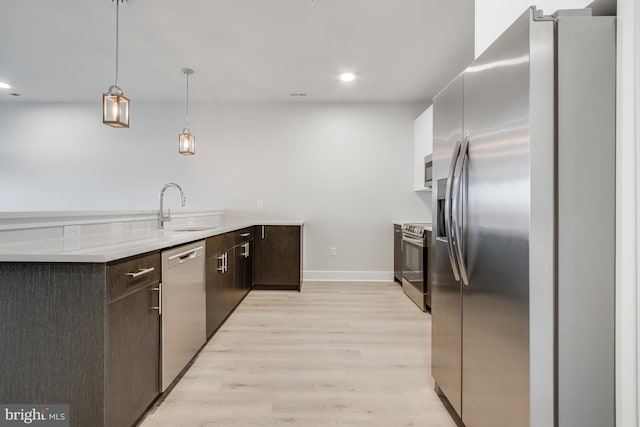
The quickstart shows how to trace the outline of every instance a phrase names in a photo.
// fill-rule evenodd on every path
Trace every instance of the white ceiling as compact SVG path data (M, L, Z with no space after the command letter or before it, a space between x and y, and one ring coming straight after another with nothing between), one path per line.
M180 69L188 66L196 71L190 80L192 101L428 101L473 58L474 0L129 0L129 4L120 7L120 86L131 100L170 101L184 99L185 78ZM14 85L10 91L0 89L0 102L85 101L98 100L115 80L115 4L110 0L14 0L3 2L3 21L0 27L0 80ZM338 75L346 70L356 72L357 80L349 85L339 82ZM290 98L290 92L308 92L309 98ZM21 98L7 96L12 91L21 93Z

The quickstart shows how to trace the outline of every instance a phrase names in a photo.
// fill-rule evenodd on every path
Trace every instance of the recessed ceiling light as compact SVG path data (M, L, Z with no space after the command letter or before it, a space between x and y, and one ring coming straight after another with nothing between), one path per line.
M4 82L0 82L0 88L5 89L10 89L11 87L12 86Z
M355 74L348 72L347 72L340 75L340 80L344 82L350 82L354 80L355 78Z

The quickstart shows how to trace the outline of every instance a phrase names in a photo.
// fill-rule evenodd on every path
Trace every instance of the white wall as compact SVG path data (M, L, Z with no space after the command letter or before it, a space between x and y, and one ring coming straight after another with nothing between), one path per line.
M329 104L311 103L191 105L191 127L196 137L196 157L184 157L177 154L177 134L182 130L184 114L182 104L155 105L132 101L131 129L112 129L100 123L100 103L54 105L7 103L0 104L1 154L0 159L0 210L98 210L157 209L158 193L164 182L175 181L185 189L188 208L226 208L305 219L304 269L311 278L392 280L392 220L431 220L430 193L417 194L412 191L413 167L413 121L425 106L410 104ZM164 197L169 207L178 207L178 197L170 192ZM337 257L329 257L329 247L337 247ZM264 209L257 210L257 200L263 200Z
M640 423L638 409L640 405L638 389L640 328L638 312L639 300L638 286L639 242L640 219L637 215L640 210L640 175L637 168L640 163L640 140L637 126L640 116L639 104L640 100L640 9L637 0L618 0L618 29L617 128L616 249L616 400L617 408L616 419L618 427L638 427Z
M546 14L551 14L560 9L583 8L592 2L592 0L480 0L476 0L475 12L476 16L475 23L475 56L476 58L526 10L530 6L535 6Z

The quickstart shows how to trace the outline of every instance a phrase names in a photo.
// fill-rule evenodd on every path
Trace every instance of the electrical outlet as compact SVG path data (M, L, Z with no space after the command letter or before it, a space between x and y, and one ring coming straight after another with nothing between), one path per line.
M122 241L123 239L123 223L121 222L110 223L110 239L111 243L117 243Z
M63 237L64 235L63 243L63 247L65 251L79 249L81 241L81 225L72 225L68 226L63 226Z
M258 209L262 209L263 207L263 201L262 199L258 199L257 202L257 207Z
M81 226L79 225L73 225L71 226L64 226L63 231L63 233L64 237L80 237L81 231Z
M337 255L336 247L330 247L330 256L332 257L336 257Z

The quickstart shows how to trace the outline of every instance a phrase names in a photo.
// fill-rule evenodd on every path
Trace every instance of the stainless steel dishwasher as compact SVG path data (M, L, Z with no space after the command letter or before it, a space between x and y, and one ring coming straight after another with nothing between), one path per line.
M206 340L206 305L204 241L199 241L162 252L161 321L162 349L161 366L161 388L164 392L171 383L197 352Z

